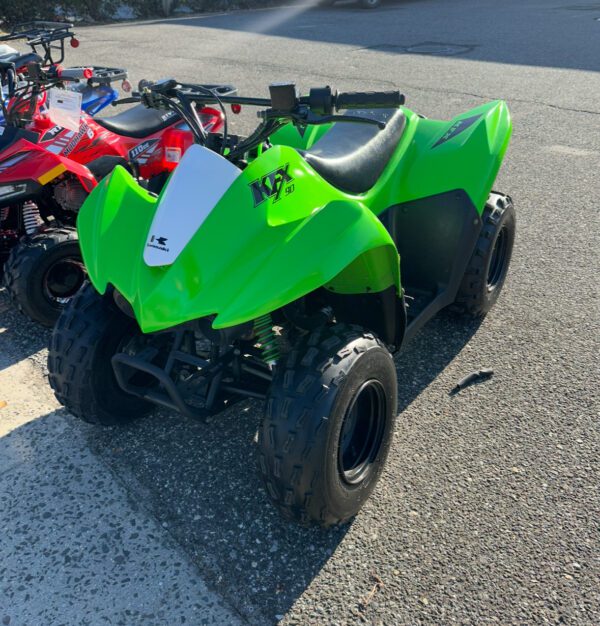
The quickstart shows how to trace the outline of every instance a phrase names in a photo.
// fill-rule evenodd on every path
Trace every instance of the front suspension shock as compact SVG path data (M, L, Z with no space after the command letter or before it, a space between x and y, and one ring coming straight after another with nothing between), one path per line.
M269 366L273 367L277 362L280 356L279 349L273 327L273 323L270 314L265 314L255 320L254 327L258 342L260 343L263 350L263 359Z

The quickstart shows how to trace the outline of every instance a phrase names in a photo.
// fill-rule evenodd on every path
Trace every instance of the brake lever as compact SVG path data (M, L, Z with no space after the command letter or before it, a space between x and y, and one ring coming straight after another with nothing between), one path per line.
M116 106L124 104L127 104L140 103L142 100L141 94L135 94L130 97L124 98L112 102L110 106Z
M310 110L302 110L282 115L282 111L271 110L258 112L258 115L264 119L275 119L283 117L290 119L296 124L305 125L322 125L334 122L341 122L358 123L375 125L381 130L386 129L386 123L369 118L349 115L328 115L324 116L312 114Z
M333 122L340 122L359 123L375 125L381 130L386 129L386 123L374 119L348 115L311 116L310 114L305 117L305 124L316 125L325 124Z

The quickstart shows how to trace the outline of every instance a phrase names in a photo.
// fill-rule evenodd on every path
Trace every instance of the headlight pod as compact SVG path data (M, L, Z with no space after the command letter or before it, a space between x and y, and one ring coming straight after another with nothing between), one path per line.
M17 196L24 194L27 190L27 183L20 183L18 184L8 184L0 185L0 200L4 200L12 197Z
M31 153L27 151L23 152L20 152L0 161L0 173L4 172L9 168L21 162L29 156L31 156Z

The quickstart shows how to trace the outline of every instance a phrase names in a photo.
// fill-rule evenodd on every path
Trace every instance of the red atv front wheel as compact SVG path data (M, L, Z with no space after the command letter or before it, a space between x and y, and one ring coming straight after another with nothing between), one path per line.
M11 252L5 266L4 282L11 301L19 310L34 321L49 327L53 326L65 305L80 289L86 278L86 274L81 257L76 229L63 227L48 230L23 240Z

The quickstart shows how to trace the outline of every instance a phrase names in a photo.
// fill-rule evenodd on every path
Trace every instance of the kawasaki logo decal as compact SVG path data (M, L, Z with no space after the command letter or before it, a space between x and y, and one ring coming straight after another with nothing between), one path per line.
M293 193L295 185L291 184L294 179L288 174L289 163L269 173L261 178L250 183L249 186L252 192L254 201L254 206L256 207L266 200L271 199L276 202L280 199L282 194L287 195Z
M160 250L164 252L169 252L169 248L165 246L167 245L168 238L162 236L158 236L152 235L149 242L147 243L147 247L154 248Z
M432 148L433 149L455 137L474 124L478 120L483 116L481 115L478 115L462 119L453 124L443 136L436 142Z

